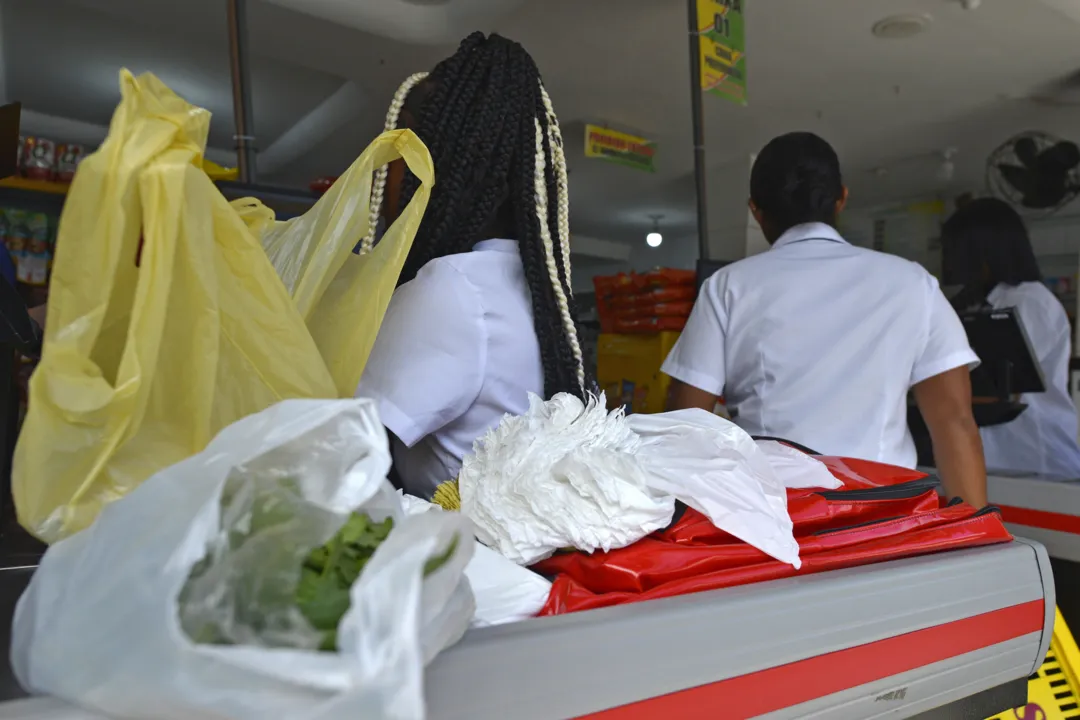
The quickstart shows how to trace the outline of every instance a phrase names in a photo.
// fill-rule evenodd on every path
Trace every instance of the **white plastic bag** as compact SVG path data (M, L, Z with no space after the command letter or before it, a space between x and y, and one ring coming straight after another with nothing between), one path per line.
M668 493L707 516L715 526L783 562L800 568L799 547L793 536L793 525L787 510L786 490L773 471L768 459L747 433L734 424L707 411L692 409L653 415L634 414L628 418L629 425L640 438L641 445L636 455L649 472L650 486L660 492Z
M823 463L814 457L783 443L771 440L756 440L757 445L765 455L779 480L787 489L837 489L843 487L843 483L833 475Z
M458 479L462 513L472 519L478 540L519 565L531 565L566 547L590 552L625 547L669 523L674 513L674 497L654 489L635 454L640 443L620 410L608 414L603 398L592 398L587 405L569 394L559 394L547 402L530 395L530 409L522 416L506 416L499 426L474 443L474 454L465 457Z
M552 583L538 574L511 562L496 552L476 541L474 555L464 570L475 599L476 609L470 627L485 627L522 621L536 616L544 606L550 593ZM402 495L402 504L407 514L417 514L430 511L443 511L439 506L409 495Z
M462 637L474 609L463 571L473 552L469 521L455 513L430 513L406 518L385 476L390 463L387 440L372 403L366 400L310 401L286 401L225 428L201 454L159 472L126 497L106 507L92 527L50 547L18 605L13 626L12 665L18 679L31 692L49 694L107 716L156 719L320 720L345 717L418 719L424 716L422 668L440 649ZM194 565L202 560L222 535L221 495L229 476L253 483L290 478L308 509L332 519L321 532L328 539L354 509L395 516L395 527L373 555L351 591L351 606L338 628L338 652L193 644L181 628L177 598ZM424 578L425 563L451 546L454 550L442 566Z
M80 709L55 698L39 697L34 697L0 703L0 720L110 720L103 716Z

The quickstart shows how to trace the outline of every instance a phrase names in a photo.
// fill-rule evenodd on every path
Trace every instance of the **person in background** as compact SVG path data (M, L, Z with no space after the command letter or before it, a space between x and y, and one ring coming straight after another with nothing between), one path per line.
M972 414L969 368L978 363L957 315L942 293L935 278L918 265L897 257L852 246L836 231L837 217L848 199L837 156L827 141L803 131L774 138L758 155L751 173L749 206L772 249L724 267L705 282L684 332L662 367L673 379L670 408L713 408L719 395L736 411L736 422L752 435L782 437L821 452L914 467L917 451L907 425L907 397L910 388L929 427L938 469L947 493L982 508L986 503L986 480L980 436Z
M964 286L954 303L962 307L987 306L997 309L1014 307L1027 334L1047 387L1045 393L1023 394L1020 399L1027 407L1017 418L1005 424L980 429L987 466L992 469L1029 472L1056 478L1080 479L1080 449L1077 412L1069 392L1069 364L1072 353L1071 328L1063 305L1044 284L1027 231L1019 214L1005 202L992 198L979 198L961 207L942 226L942 241L947 247L950 267L945 270Z
M475 33L462 42L457 52L428 73L411 76L396 93L386 120L388 129L402 126L414 130L433 155L436 184L356 394L376 400L382 421L391 434L397 482L409 493L429 498L438 484L454 479L475 440L497 425L506 413L521 414L528 410L530 393L547 398L563 392L585 399L586 382L571 290L567 172L559 123L534 61L520 45L500 36ZM392 221L419 185L400 160L379 173L373 186L371 227L363 242L372 245L385 190L387 220Z

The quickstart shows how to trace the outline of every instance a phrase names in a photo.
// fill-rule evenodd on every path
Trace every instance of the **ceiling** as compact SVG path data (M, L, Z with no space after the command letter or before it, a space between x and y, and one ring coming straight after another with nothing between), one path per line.
M379 32L411 41L392 40L337 23L363 23L371 18L358 10L409 4L422 11L421 0L248 0L255 126L260 147L275 156L275 172L259 180L303 186L313 177L340 172L379 130L390 96L405 75L428 68L454 48L442 43L451 28L456 38L470 29L496 30L522 42L537 59L569 140L574 231L605 239L639 243L659 212L669 236L691 236L695 226L685 0L451 0L471 12L438 15L434 24L401 33L390 14L377 17ZM864 206L980 187L984 159L995 145L1017 131L1037 128L1080 140L1080 106L1051 106L1024 99L1040 85L1080 68L1080 0L984 0L976 11L966 11L957 0L757 0L747 2L749 105L742 108L710 96L705 99L709 167L724 167L754 152L776 134L796 129L813 130L832 142L839 152L855 204ZM34 112L102 126L118 99L115 74L120 67L154 71L179 93L214 112L210 145L228 149L233 132L224 2L215 0L0 0L6 94ZM646 136L658 143L657 173L649 174L584 159L580 137L587 121ZM876 21L893 13L929 13L935 20L926 33L906 40L879 40L869 30ZM320 115L317 138L287 131L321 105L335 108ZM955 146L955 177L947 184L937 179L937 152ZM295 6L330 17L333 21L297 12Z

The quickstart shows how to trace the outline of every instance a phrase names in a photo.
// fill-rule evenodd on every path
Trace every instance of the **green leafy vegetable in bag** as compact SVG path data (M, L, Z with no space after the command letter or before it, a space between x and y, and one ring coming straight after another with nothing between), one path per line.
M335 650L337 628L350 606L350 589L377 548L388 536L393 527L393 519L388 517L381 523L375 523L366 515L354 512L340 530L327 544L312 551L304 562L296 595L297 606L302 614L314 628L325 635L320 649Z
M222 494L221 539L209 548L207 556L195 564L178 598L181 625L191 640L199 644L238 645L336 650L338 626L351 605L350 591L381 543L385 541L395 526L391 517L377 523L362 512L353 513L329 540L309 551L313 542L321 542L333 515L303 500L295 481L288 478L256 483L239 476L227 482ZM426 577L444 565L456 551L459 539L455 537L445 550L428 559L422 571Z

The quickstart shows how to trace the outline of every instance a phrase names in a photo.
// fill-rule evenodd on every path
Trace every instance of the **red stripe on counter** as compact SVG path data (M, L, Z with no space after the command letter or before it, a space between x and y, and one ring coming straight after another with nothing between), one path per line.
M1020 525L1075 534L1080 534L1080 516L1040 510L1007 506L998 506L1002 513L1002 517L1005 522Z
M976 616L737 677L584 716L578 720L649 720L669 716L687 720L724 718L748 718L790 707L916 669L937 662L1044 630L1044 600L1037 600Z

